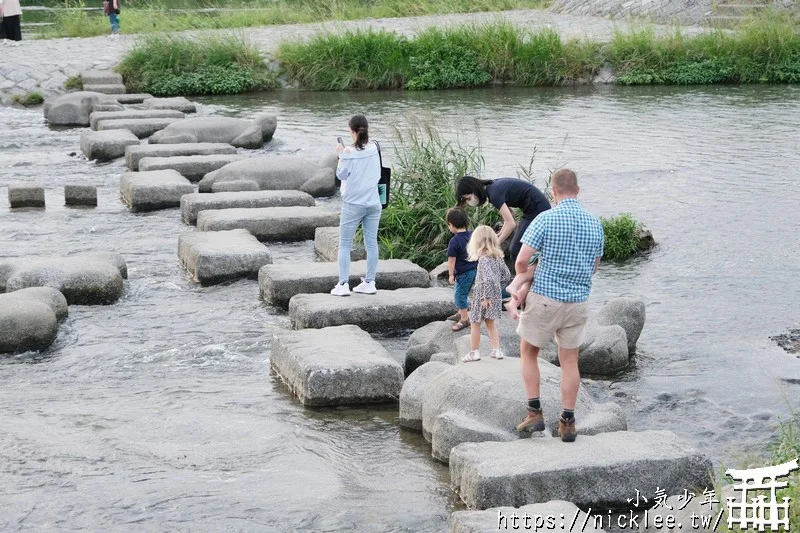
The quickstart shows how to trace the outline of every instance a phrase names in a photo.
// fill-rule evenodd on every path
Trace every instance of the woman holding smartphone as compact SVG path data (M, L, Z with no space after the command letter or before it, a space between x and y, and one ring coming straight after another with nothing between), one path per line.
M380 158L377 145L369 142L367 119L361 115L355 115L348 121L352 142L350 146L344 146L340 137L336 149L339 155L339 161L336 174L341 183L342 205L338 259L339 281L331 291L332 296L349 296L350 258L353 238L359 225L363 225L364 241L367 254L367 272L359 285L354 288L353 292L368 294L376 294L375 279L379 255L377 235L382 209L378 191L378 183L381 173Z

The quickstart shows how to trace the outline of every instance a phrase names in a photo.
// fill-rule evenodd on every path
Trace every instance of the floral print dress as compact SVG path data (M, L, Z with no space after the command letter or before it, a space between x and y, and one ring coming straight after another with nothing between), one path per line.
M472 296L469 306L469 322L481 322L486 319L495 320L500 318L502 311L502 287L509 282L511 278L510 272L502 258L494 258L486 256L481 256L478 261L477 274L472 291ZM489 308L483 308L482 303L485 298L489 300Z

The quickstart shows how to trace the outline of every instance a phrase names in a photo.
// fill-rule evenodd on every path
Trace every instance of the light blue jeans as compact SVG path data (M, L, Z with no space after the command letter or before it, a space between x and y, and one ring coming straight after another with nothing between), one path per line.
M364 242L367 254L367 271L365 281L374 281L378 264L379 253L377 235L382 209L380 204L368 207L343 202L340 221L340 233L338 257L339 283L349 282L350 270L350 258L353 240L359 224L363 224Z
M119 34L119 19L117 14L113 12L112 12L108 15L112 31L112 34Z

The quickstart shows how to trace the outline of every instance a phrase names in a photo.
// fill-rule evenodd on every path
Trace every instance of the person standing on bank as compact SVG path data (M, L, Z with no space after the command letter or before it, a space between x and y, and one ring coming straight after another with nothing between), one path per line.
M517 331L521 338L520 347L523 384L527 397L527 416L517 427L518 431L543 431L545 427L540 401L540 378L538 359L540 349L548 345L554 334L557 343L561 378L562 413L559 422L559 434L563 442L574 442L576 435L574 411L580 384L578 364L579 348L585 339L585 328L589 314L588 300L592 283L592 276L597 270L604 249L604 233L599 220L580 205L577 199L579 189L575 173L568 169L560 169L553 174L552 189L556 207L536 218L522 237L522 245L515 264L516 277L512 285L519 286L526 278L529 262L534 253L539 252L539 260L531 290L527 295L525 309L521 315Z
M10 44L17 45L17 41L21 41L21 27L20 23L22 12L19 0L0 0L0 41L6 44L4 40L14 41Z
M497 237L501 243L512 235L509 251L512 261L515 261L521 247L521 238L532 221L541 213L550 209L550 204L545 195L535 186L524 180L513 178L501 178L493 180L483 180L470 176L465 176L459 180L456 189L456 199L463 208L465 204L473 207L485 204L487 200L499 211L504 223ZM522 216L518 223L515 219L512 208L518 208L522 210Z
M382 209L378 188L381 171L380 159L377 144L369 142L367 119L361 115L355 115L348 121L353 144L346 147L339 143L336 148L339 155L339 161L336 173L341 183L342 204L338 258L339 282L331 291L332 296L349 296L350 257L353 239L359 225L363 226L364 242L367 254L367 272L361 283L353 289L353 293L376 294L375 279L378 263L378 248L377 235Z
M108 17L112 31L111 36L119 36L119 19L120 11L119 0L104 0L104 11Z

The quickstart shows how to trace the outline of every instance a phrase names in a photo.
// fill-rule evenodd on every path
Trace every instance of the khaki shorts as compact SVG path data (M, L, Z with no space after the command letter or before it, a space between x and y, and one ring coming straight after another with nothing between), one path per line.
M517 332L521 338L536 347L544 348L554 336L559 347L569 349L579 348L585 339L585 328L589 314L588 302L569 303L557 301L532 292L527 295L525 308L520 317Z

